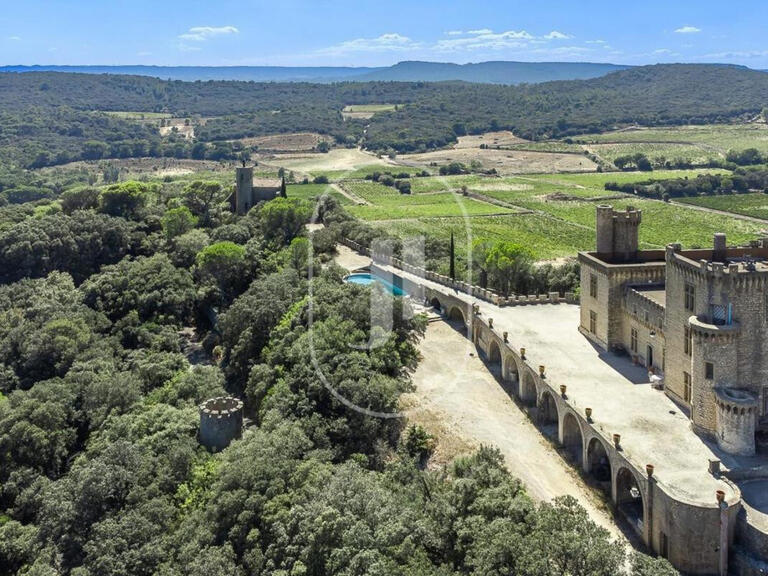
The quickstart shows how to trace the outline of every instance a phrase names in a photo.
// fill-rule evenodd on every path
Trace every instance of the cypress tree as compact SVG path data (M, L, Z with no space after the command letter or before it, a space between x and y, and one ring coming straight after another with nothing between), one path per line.
M281 181L280 196L284 198L288 198L287 197L286 185L285 176L283 176Z
M449 275L452 280L455 280L455 252L454 235L451 231L450 244L450 270Z

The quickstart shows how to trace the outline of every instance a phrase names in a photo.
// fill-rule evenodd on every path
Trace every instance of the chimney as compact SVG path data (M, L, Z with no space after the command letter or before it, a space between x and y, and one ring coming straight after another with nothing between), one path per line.
M723 233L714 233L714 243L712 260L718 262L725 262L726 258L726 235Z

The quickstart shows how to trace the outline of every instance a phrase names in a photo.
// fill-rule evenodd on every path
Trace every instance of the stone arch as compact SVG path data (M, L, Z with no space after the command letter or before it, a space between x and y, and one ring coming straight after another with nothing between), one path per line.
M623 466L618 469L615 480L616 505L618 509L627 520L639 534L642 538L645 519L645 507L644 496L640 486L634 474L629 468Z
M600 487L606 493L610 494L612 475L612 468L607 449L602 441L596 437L592 437L589 441L587 448L586 470L590 476Z
M537 407L537 419L542 424L558 424L558 410L556 401L552 393L546 386L542 386L541 392L538 398Z
M575 414L568 409L563 416L562 426L561 443L565 450L567 457L575 463L582 464L584 448L584 441L580 423Z
M489 344L488 349L488 362L491 364L498 365L500 368L502 362L501 351L499 343L492 339Z
M534 374L529 370L524 370L524 371L520 385L520 390L519 399L524 405L532 406L536 403L537 393Z
M438 298L437 297L433 297L430 301L430 305L431 305L433 309L437 310L438 312L442 312L443 308Z
M449 311L447 315L449 322L453 323L462 330L463 330L466 335L467 323L465 315L461 308L458 306L452 306ZM459 327L458 325L460 321L461 325Z
M515 357L512 353L509 353L504 356L503 363L503 379L506 381L519 382L520 377L517 359Z

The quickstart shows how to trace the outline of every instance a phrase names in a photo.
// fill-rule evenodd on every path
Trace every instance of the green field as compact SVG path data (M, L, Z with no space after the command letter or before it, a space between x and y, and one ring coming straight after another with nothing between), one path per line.
M748 194L676 198L674 201L676 202L700 206L714 209L768 220L768 195L760 193L752 193Z
M618 157L631 155L639 153L644 155L655 165L661 165L665 162L675 162L678 166L682 161L694 165L706 165L712 160L725 158L725 152L706 146L690 144L654 143L607 143L590 145L589 149L600 157L610 162L614 162Z
M348 208L354 215L399 236L424 235L447 240L452 232L460 238L514 241L529 247L537 258L546 259L566 257L594 246L595 208L598 203L609 203L619 210L631 205L643 210L643 224L640 230L640 240L643 248L661 248L672 242L679 242L688 247L709 246L714 232L726 232L731 243L744 243L758 236L762 226L758 223L692 209L680 204L671 204L604 190L607 181L627 182L671 178L694 177L703 170L652 172L530 175L500 178L477 175L419 178L412 179L413 195L401 195L392 188L368 181L342 182L344 187L372 204L368 206L355 206ZM449 192L465 185L471 191L506 202L513 206L506 214L503 208ZM761 197L768 213L768 197L763 195L744 195Z
M453 217L457 218L496 214L513 214L514 210L475 200L450 192L442 192L430 194L402 194L394 188L374 182L364 181L349 181L341 184L345 189L370 203L370 205L358 205L348 208L349 212L362 219L371 221L405 219L415 219L427 217Z
M324 194L327 194L335 198L341 205L348 206L354 204L351 200L330 186L323 184L290 184L286 186L286 193L289 198L293 198L305 200L315 200Z
M598 134L586 134L573 137L573 141L588 144L597 144L591 147L602 157L611 161L618 156L637 153L643 153L652 159L664 156L668 161L678 158L698 162L710 159L722 159L729 150L740 151L749 148L755 148L764 153L768 153L768 127L764 124L750 123L748 124L731 124L629 129Z
M594 248L595 239L594 230L578 225L566 223L545 215L531 214L512 214L498 217L475 217L467 219L447 218L424 218L391 222L381 225L386 231L404 238L418 236L424 236L441 239L448 243L452 231L455 237L457 256L463 259L472 243L479 240L496 241L511 241L529 248L537 259L555 259L575 256L577 251Z

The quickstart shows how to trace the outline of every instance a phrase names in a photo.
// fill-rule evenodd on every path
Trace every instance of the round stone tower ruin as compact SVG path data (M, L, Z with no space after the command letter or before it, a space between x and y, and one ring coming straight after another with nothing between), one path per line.
M213 452L217 452L227 447L233 440L241 437L243 425L243 402L236 398L223 396L206 400L200 407L200 421L199 440L202 445Z

